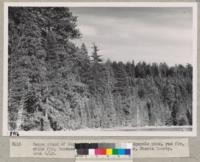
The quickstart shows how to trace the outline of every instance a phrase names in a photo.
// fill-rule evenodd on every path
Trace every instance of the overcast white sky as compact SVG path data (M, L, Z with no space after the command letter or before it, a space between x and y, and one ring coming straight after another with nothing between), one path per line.
M145 61L149 63L156 62L165 62L170 65L192 63L192 8L154 8L150 7L146 8L141 7L139 8L104 8L100 7L96 8L86 8L82 7L78 8L70 8L73 14L78 17L78 26L82 34L82 39L77 43L84 42L90 51L93 41L100 49L99 53L104 60L109 59L113 61L123 61L125 62L135 60L136 62L141 61Z

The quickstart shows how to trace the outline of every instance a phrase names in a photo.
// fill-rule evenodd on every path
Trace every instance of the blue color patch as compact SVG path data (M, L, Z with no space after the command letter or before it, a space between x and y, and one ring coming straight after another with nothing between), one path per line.
M125 149L125 155L131 155L131 150L129 149Z

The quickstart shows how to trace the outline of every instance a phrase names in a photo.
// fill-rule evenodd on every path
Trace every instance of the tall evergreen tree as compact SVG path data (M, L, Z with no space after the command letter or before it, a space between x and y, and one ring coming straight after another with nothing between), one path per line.
M99 48L98 50L98 48L95 43L94 45L93 43L92 49L93 49L92 54L91 58L92 56L92 61L96 64L98 64L102 62L102 59L100 57L102 56L98 55Z

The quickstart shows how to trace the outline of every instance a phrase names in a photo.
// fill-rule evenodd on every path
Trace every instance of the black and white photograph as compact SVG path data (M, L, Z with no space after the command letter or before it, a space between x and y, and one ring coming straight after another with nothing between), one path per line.
M71 3L61 4L57 3L46 5L38 3L33 5L6 5L4 12L4 42L4 90L4 134L9 136L9 132L15 131L22 135L34 135L34 131L40 135L47 133L44 135L56 134L80 136L78 135L94 136L98 135L102 136L141 135L192 135L196 130L196 60L196 6L192 3L176 5L171 4L141 5L134 6L134 3L113 3L100 3L92 4Z

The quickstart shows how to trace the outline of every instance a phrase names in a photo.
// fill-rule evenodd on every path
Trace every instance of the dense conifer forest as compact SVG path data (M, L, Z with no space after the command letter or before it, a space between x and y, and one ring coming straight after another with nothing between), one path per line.
M82 37L77 25L78 19L72 14L68 8L60 7L9 7L9 21L8 74L9 86L8 93L9 129L26 130L24 131L37 130L43 131L48 130L73 130L89 128L118 128L152 126L171 126L192 125L192 64L169 66L165 63L134 62L134 59L129 62L117 62L113 60L103 60L100 54L100 50L97 44L92 44L92 52L89 53L84 42L80 47L73 42L73 40Z

